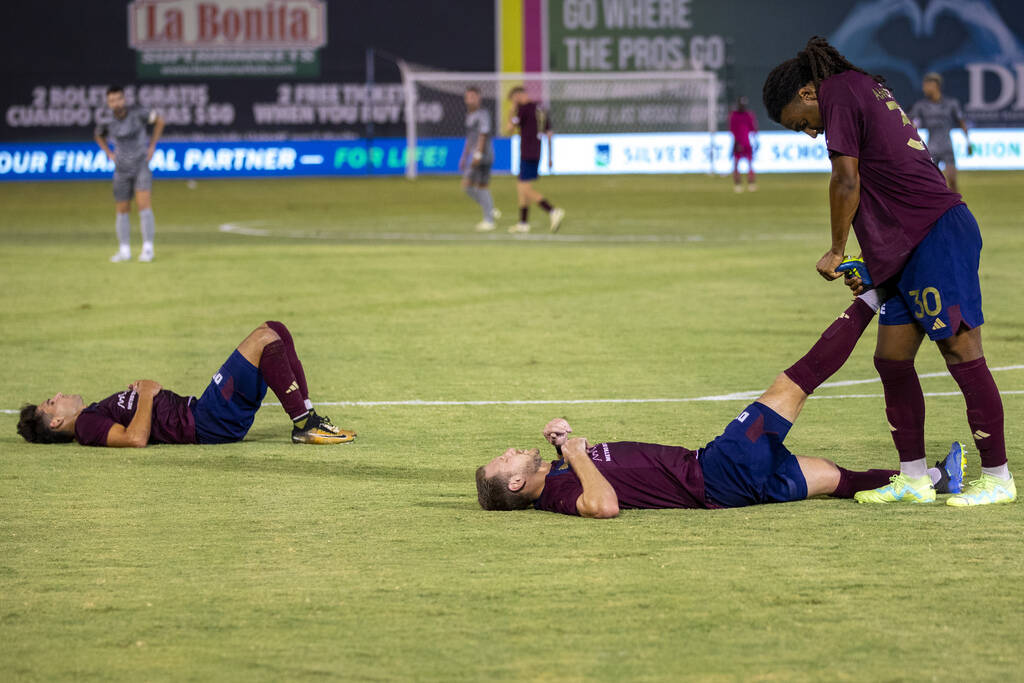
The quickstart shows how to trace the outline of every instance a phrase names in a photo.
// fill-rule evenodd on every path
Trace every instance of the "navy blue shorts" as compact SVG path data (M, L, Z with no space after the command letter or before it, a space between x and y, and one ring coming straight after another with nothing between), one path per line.
M913 251L898 280L898 293L884 303L880 311L879 324L884 325L918 324L934 342L954 335L962 325L970 329L983 325L982 300L978 271L982 241L978 224L966 205L960 204L951 208L941 216L924 239Z
M520 181L529 181L537 179L539 174L539 160L520 160L520 171L518 177Z
M807 484L796 457L782 444L792 424L764 405L756 402L751 404L727 426L723 434L712 441L700 452L698 460L702 467L706 494L710 503L725 507L740 507L757 504L790 502L807 498Z
M267 390L267 385L258 369L254 366L236 349L213 377L203 394L193 406L193 413L195 418L197 442L201 444L217 444L241 441L250 429Z

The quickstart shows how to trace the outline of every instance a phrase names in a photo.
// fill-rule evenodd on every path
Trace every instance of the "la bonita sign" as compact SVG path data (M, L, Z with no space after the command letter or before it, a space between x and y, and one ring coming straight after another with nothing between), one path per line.
M326 3L322 0L134 0L128 6L129 44L137 50L244 48L255 47L289 49L315 49L326 45Z

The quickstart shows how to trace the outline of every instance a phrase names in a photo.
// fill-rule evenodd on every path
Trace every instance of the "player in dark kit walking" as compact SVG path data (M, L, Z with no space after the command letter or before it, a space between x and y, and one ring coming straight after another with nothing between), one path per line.
M929 131L928 149L934 162L939 165L945 176L949 187L953 192L957 192L957 172L954 152L950 136L951 127L956 125L962 129L965 137L969 134L958 99L943 96L942 90L942 76L934 72L925 75L922 86L925 98L918 101L911 108L910 117L918 128L925 128ZM967 155L971 155L971 148L968 140Z
M883 384L888 422L900 460L900 474L889 485L857 494L860 503L929 502L935 498L926 473L924 432L925 402L913 362L925 334L936 343L965 398L968 421L982 461L982 476L946 504L964 506L1012 502L1016 496L1015 484L1007 466L1001 397L983 356L980 326L984 323L978 270L982 243L978 224L958 193L951 191L911 122L880 78L853 66L822 38L814 37L796 57L781 64L770 73L763 88L764 104L771 118L787 128L814 136L824 132L833 168L829 189L832 245L817 263L817 271L827 280L837 279L852 222L871 277L896 295L886 301L880 315L875 363Z
M723 508L796 501L818 495L849 498L859 491L875 487L898 475L894 470L849 471L826 459L793 455L782 443L810 393L844 364L878 308L878 295L873 289L858 298L827 330L807 354L775 379L773 385L724 429L724 433L699 450L636 442L600 443L592 447L582 438L568 439L571 428L563 418L550 421L544 430L544 437L558 449L564 460L543 462L538 449L509 449L476 472L479 505L488 510L538 509L585 517L612 518L623 508ZM964 451L956 442L945 459L927 472L938 491L959 491L964 471Z
M532 182L538 178L541 152L540 133L542 129L548 140L548 165L550 170L553 163L553 149L551 143L552 132L550 122L546 112L535 102L531 100L525 88L518 86L511 88L509 99L512 103L507 131L510 135L517 127L520 135L520 170L517 182L517 192L519 211L519 222L509 228L509 233L528 233L530 229L528 218L529 207L534 201L549 213L549 227L551 232L558 232L565 215L564 210L553 206L543 195L532 187Z
M86 446L143 447L151 443L170 444L217 444L241 441L250 428L268 387L273 390L293 422L292 441L296 443L329 444L351 442L356 432L336 428L327 417L318 415L310 402L303 367L297 356L290 332L281 322L267 321L246 337L217 372L201 397L181 396L165 389L152 380L135 381L125 390L87 407L81 396L59 393L37 405L24 405L16 430L30 443L58 443L74 441Z
M111 161L115 162L113 189L116 211L115 227L120 249L110 260L115 263L130 260L130 217L131 199L135 198L139 215L143 240L139 258L140 262L151 262L154 256L155 221L151 201L152 175L149 164L164 128L164 120L156 110L147 110L138 106L126 107L124 90L119 86L111 86L107 92L107 104L112 113L112 120L95 128L95 140ZM153 132L147 143L147 125L153 125ZM107 141L108 137L114 141L114 150L110 148Z

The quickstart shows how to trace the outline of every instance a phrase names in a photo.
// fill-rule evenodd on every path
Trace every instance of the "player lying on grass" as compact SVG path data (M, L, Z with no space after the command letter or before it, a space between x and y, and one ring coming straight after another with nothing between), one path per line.
M843 365L878 308L878 294L873 290L861 296L828 328L807 355L777 377L771 387L727 426L723 434L696 451L680 447L634 442L601 443L591 446L584 438L567 438L572 429L564 419L551 420L542 432L556 448L564 459L544 463L539 450L510 448L476 472L479 504L489 510L537 509L587 517L606 518L616 516L621 508L724 508L795 501L819 495L850 498L858 491L881 487L899 472L892 470L849 471L826 459L793 455L782 443L810 393ZM946 458L928 472L937 491L960 492L964 471L964 448L955 442Z
M60 443L74 441L86 446L143 447L151 443L180 444L217 444L241 441L249 431L269 385L293 422L292 441L296 443L331 444L353 441L356 432L336 428L327 417L318 415L310 403L303 367L296 354L292 337L283 323L268 320L247 336L219 369L201 397L181 396L164 389L154 380L138 380L125 390L87 407L81 396L59 393L38 405L24 405L16 430L28 441L36 443Z

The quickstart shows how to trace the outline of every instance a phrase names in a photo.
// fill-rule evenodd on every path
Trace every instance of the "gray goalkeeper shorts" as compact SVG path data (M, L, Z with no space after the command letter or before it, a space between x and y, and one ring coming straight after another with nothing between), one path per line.
M113 194L116 202L130 201L136 191L150 191L152 186L152 172L147 164L143 163L137 173L123 172L115 170L113 178Z
M472 186L484 186L489 185L492 167L492 163L477 163L479 164L469 166L464 176Z

